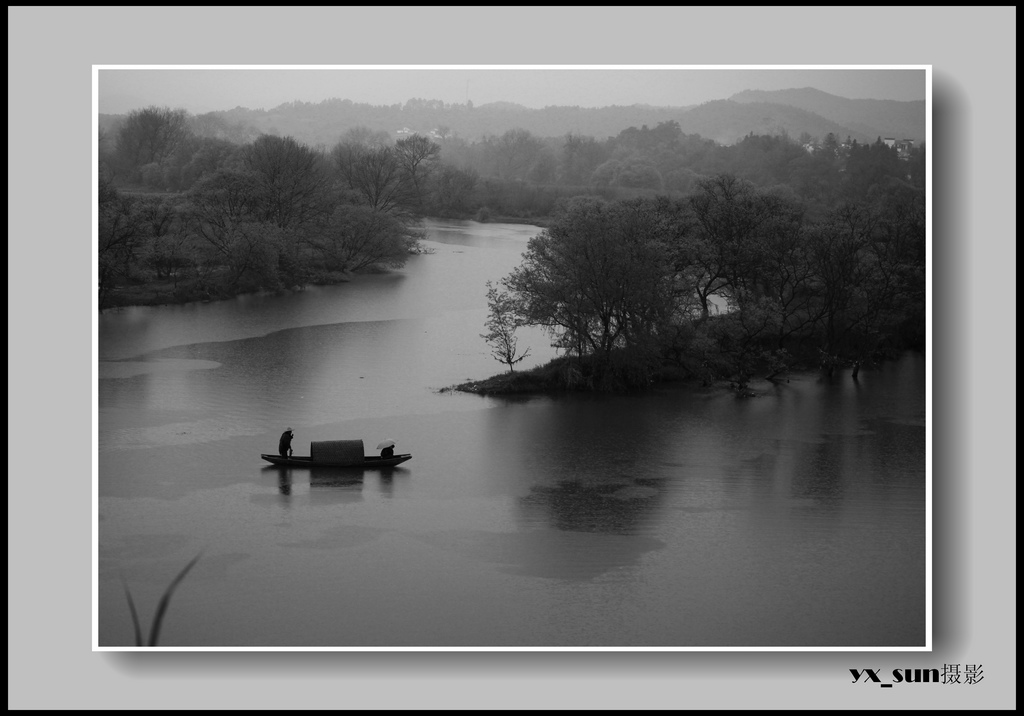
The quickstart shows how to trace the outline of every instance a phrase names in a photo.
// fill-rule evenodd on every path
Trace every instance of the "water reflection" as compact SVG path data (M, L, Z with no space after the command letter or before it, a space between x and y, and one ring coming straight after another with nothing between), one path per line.
M388 498L394 498L394 470L381 471L378 482L380 494Z
M657 506L660 491L653 480L634 480L624 479L619 482L604 480L594 482L582 480L560 482L554 487L534 486L528 496L521 498L526 520L537 521L543 516L557 529L578 532L630 535L639 533L651 510Z
M845 453L846 449L845 440L835 436L825 436L824 440L816 444L805 445L799 453L795 462L796 467L791 484L793 497L809 497L826 506L835 506L843 497L845 489L845 467L849 457Z
M287 468L278 468L278 479L279 491L281 495L288 496L291 494L291 470Z
M313 468L309 470L310 500L313 504L329 504L361 502L363 498L364 475L362 469L334 468Z
M678 444L686 436L676 419L685 406L670 400L638 399L634 396L574 396L552 401L542 401L518 406L509 404L489 412L487 444L515 456L531 480L519 501L521 520L531 527L541 523L563 531L617 535L637 535L652 529L662 508L669 480L685 480L688 470L677 459Z
M373 471L377 474L377 482L380 494L389 498L393 498L395 493L395 485L396 479L401 480L410 476L411 472L408 468L400 466L386 466L388 467L378 468Z
M261 473L269 478L272 474L277 480L279 493L283 495L287 495L291 494L294 477L293 473L295 472L293 468L281 465L269 464L263 464L260 469Z

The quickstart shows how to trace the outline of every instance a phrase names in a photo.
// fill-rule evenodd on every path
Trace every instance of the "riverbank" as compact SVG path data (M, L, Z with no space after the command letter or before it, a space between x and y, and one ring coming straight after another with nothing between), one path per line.
M519 396L535 394L555 394L575 392L593 392L594 386L585 379L578 379L571 384L567 377L571 375L566 359L562 357L532 369L495 375L485 379L467 382L443 388L440 392L461 392L487 396ZM709 381L698 377L682 369L665 367L647 383L647 387L659 384L671 384L690 385L696 388L734 392L739 397L750 398L765 394L779 382L789 382L785 376L771 378L753 378L740 385L735 380L721 379ZM812 373L814 369L804 366L795 367L789 373ZM642 390L645 386L635 386L631 388L620 387L608 391Z
M754 398L770 393L777 385L790 382L791 377L807 377L819 374L830 379L838 379L837 373L849 371L848 379L856 380L863 365L854 362L838 363L831 367L816 365L808 359L792 363L787 369L767 377L751 377L741 383L734 378L706 379L678 367L664 367L644 386L611 388L608 392L621 392L629 390L639 390L659 384L687 385L701 389L732 392L739 398ZM443 388L439 392L462 392L485 396L517 396L595 391L593 385L581 378L570 384L567 378L570 374L566 357L560 357L532 369L495 375L485 379L467 382ZM758 373L762 376L770 374L766 364ZM873 362L870 367L878 367Z
M538 226L543 229L548 228L552 223L552 217L528 217L526 218L514 216L493 216L483 219L475 217L467 217L468 219L477 221L481 223L501 223Z
M300 284L274 289L233 291L213 281L200 282L193 279L176 281L165 278L158 280L140 280L136 283L112 286L99 291L99 307L100 311L137 306L157 306L226 300L245 295L262 295L285 294L303 290L310 286L327 286L343 284L352 280L354 273L321 271ZM441 222L449 220L474 221L484 224L498 224L502 223L546 227L550 222L550 217L535 219L507 216L489 216L484 219L472 216L450 217L421 217ZM388 273L390 269L382 265L373 265L358 272L362 274ZM409 252L410 256L434 253L433 249L417 243Z
M148 306L179 305L187 303L221 301L245 295L265 295L284 294L304 290L307 286L320 285L338 285L352 280L352 274L339 272L320 276L317 280L285 289L240 292L236 293L222 291L193 283L176 285L170 282L151 282L108 289L101 293L99 310L123 308L134 306Z
M100 293L100 310L144 306L178 305L187 303L219 301L247 295L280 295L301 291L311 286L331 286L350 282L356 274L348 271L323 271L302 283L285 288L233 292L215 284L190 281L177 284L170 281L152 281L106 289ZM383 274L392 271L387 266L373 265L361 270L359 274ZM409 254L418 255L434 253L433 249L418 244Z

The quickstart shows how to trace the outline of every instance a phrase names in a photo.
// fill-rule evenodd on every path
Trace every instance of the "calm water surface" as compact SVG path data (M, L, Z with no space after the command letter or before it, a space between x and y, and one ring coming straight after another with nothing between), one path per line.
M918 354L850 378L796 377L753 400L675 386L644 395L503 399L439 392L445 386L502 372L483 341L486 280L498 280L516 266L536 227L468 222L428 223L430 254L414 257L399 271L288 295L103 313L99 319L98 570L99 646L135 645L123 578L147 626L169 581L201 549L202 557L175 593L161 632L162 647L636 646L923 646L925 642L925 363ZM389 471L280 469L261 461L286 426L295 428L295 454L308 454L310 440L363 439L369 451L386 437L414 459ZM533 353L521 366L539 365L555 355L544 332L522 331L519 342Z

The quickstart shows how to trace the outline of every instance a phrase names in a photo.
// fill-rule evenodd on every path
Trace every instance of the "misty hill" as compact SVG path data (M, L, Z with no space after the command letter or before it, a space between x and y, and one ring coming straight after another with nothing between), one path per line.
M878 138L796 107L766 102L740 103L729 100L718 100L703 104L681 115L678 123L685 134L696 134L724 145L734 144L750 133L757 135L777 135L786 134L796 141L803 132L820 139L832 132L842 140L849 136L861 143L872 142Z
M487 135L499 136L511 129L524 129L540 138L563 137L570 132L603 141L629 128L654 127L663 122L676 121L685 134L694 134L730 146L747 135L787 135L796 140L804 133L821 140L830 132L844 140L847 136L869 144L880 136L924 141L925 103L878 100L849 100L808 88L773 92L749 91L693 107L663 107L640 105L585 108L574 106L550 106L537 110L504 101L486 104L447 104L438 100L412 99L403 104L370 105L343 99L286 103L271 109L248 109L242 107L200 115L206 127L219 127L219 137L245 142L263 133L292 137L305 144L332 146L351 128L363 127L393 135L403 129L424 133L446 127L447 133L474 143ZM101 115L100 127L114 131L124 115Z
M843 138L849 136L862 142L874 141L878 136L792 106L764 103L742 103L720 100L689 108L658 107L646 105L616 106L597 108L558 106L533 109L505 102L474 106L467 104L445 104L438 101L411 100L404 105L378 106L353 103L347 100L327 100L319 103L289 103L270 110L250 110L242 108L216 113L229 123L248 125L261 132L292 136L306 143L332 145L350 128L360 126L392 133L403 128L423 132L442 127L469 141L475 141L487 135L500 135L513 128L524 129L539 137L561 137L570 132L603 140L631 127L654 127L663 122L677 121L685 134L697 134L724 144L732 144L748 134L787 134L795 139L805 132L820 139L832 132Z
M228 111L215 113L231 124L243 123L261 132L291 136L304 143L332 145L349 129L361 126L377 131L395 132L404 128L422 133L445 126L453 134L473 142L487 135L499 135L513 128L524 129L539 137L561 137L570 132L604 140L632 126L652 125L678 118L685 108L669 108L641 105L592 108L553 106L542 109L531 109L513 103L499 102L475 106L471 104L447 104L437 100L412 99L404 104L387 106L363 104L340 99L331 99L316 103L292 102L267 110L252 110L239 107Z
M873 141L879 136L900 139L912 139L916 142L924 142L926 127L925 102L843 98L812 88L802 88L771 91L747 90L733 95L729 100L739 103L769 103L786 105L799 108L846 126Z

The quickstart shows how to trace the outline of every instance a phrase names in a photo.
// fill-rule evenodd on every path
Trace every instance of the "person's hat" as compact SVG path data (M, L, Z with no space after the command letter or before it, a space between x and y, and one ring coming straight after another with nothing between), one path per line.
M289 433L293 432L292 428L290 427L289 426L286 430L286 432L290 432Z

